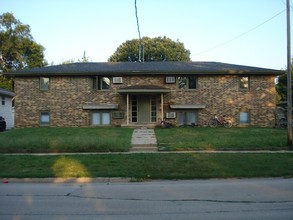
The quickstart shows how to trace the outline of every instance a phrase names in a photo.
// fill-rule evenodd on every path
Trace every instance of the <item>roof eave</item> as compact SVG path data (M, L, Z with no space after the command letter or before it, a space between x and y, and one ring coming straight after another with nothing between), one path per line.
M285 73L285 71L276 71L272 72L264 71L239 71L230 70L226 71L118 71L96 72L43 72L29 72L15 73L11 72L9 73L5 73L4 75L12 77L24 77L28 76L32 77L45 76L95 76L99 75L103 76L107 75L116 76L124 76L143 75L147 74L148 75L199 75L274 75L276 76L281 75Z

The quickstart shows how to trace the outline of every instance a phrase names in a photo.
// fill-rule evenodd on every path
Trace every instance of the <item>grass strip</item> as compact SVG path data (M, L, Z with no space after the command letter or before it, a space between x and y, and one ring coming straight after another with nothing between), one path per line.
M254 127L236 128L230 128L230 129L219 127L221 128L200 128L185 127L181 128L161 129L155 129L159 149L168 151L177 150L218 150L222 149L229 150L275 150L282 149L287 147L286 130L273 128L258 128Z
M131 146L131 137L133 129L113 127L96 127L92 128L36 128L14 129L10 131L0 133L0 153L34 153L79 152L123 152L128 151Z
M293 177L293 155L289 153L224 153L220 154L214 153L185 153L183 154L109 154L87 155L53 156L11 155L13 156L4 155L0 155L0 178L24 178L69 177L130 177L140 179L193 179L197 178L201 179L212 178L234 178L267 177Z

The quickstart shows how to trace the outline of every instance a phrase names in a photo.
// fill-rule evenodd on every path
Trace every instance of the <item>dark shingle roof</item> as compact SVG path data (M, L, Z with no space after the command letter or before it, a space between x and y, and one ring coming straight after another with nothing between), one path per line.
M18 76L38 76L47 75L51 76L66 75L128 75L162 74L247 74L270 75L278 75L284 73L284 71L262 68L248 66L238 65L216 62L145 62L141 63L137 62L100 62L96 63L76 63L59 65L28 69L9 73L5 75Z
M8 90L1 88L0 89L0 95L5 95L10 97L14 97L15 95L16 94Z

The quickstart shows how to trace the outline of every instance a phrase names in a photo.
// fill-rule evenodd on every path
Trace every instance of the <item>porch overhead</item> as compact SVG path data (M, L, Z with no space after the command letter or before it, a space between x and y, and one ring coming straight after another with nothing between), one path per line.
M170 91L170 89L162 87L155 86L151 86L151 85L149 86L131 86L123 88L116 90L121 94L131 94L129 93L136 94L156 94L169 93Z
M170 105L170 108L173 109L203 109L207 106L203 104L176 104L174 105Z
M89 104L87 105L83 105L83 109L86 110L103 110L118 109L118 104Z

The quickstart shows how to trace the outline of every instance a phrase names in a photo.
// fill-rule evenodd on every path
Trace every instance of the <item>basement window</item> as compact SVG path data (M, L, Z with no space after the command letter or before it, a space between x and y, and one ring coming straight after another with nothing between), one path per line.
M110 112L92 112L92 122L91 124L95 126L101 126L110 125Z
M240 112L240 124L249 124L250 120L249 112Z
M49 126L50 124L50 113L48 112L41 112L40 115L40 125L43 126Z

